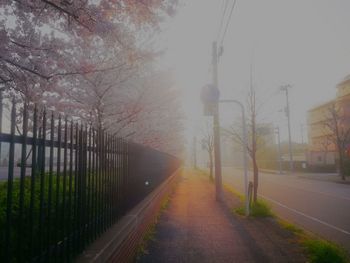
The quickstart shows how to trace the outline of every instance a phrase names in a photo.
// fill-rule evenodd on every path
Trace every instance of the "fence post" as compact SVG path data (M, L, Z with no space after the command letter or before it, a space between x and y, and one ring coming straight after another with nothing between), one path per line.
M11 238L12 220L12 216L13 188L13 184L14 162L14 156L15 146L14 142L15 132L16 110L16 106L15 101L13 101L11 113L11 135L9 153L9 165L8 170L7 193L7 201L6 218L5 247L6 245L5 254L5 261L7 262L11 262L12 256L11 245L12 241Z
M25 102L23 112L23 120L22 135L16 135L16 103L12 105L10 122L11 126L10 134L2 134L0 125L0 143L5 142L10 144L9 153L9 162L5 219L6 227L0 230L6 245L0 248L1 252L5 251L4 262L53 262L70 262L73 256L115 222L129 209L165 180L173 171L172 167L173 157L112 135L101 129L96 130L91 126L75 123L51 112L48 117L45 108L39 111L36 104L34 108L32 124L32 137L28 136L28 127L32 119L27 117L33 113L27 109L29 104ZM14 172L15 160L15 143L21 144L21 163L19 179ZM31 145L31 178L26 178L26 159L29 155L27 144ZM150 180L152 187L145 186L144 180ZM14 197L14 191L19 192L18 196ZM48 147L48 160L46 156L46 147ZM28 205L26 195L30 197ZM46 172L46 162L48 167Z

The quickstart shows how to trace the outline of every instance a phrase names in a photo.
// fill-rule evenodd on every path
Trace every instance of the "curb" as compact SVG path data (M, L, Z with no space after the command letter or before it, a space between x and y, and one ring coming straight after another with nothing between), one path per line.
M164 182L156 189L151 193L140 203L130 211L115 224L98 238L79 255L75 261L78 263L123 262L131 262L138 246L149 226L153 223L160 208L163 199L177 180L183 169L179 168Z

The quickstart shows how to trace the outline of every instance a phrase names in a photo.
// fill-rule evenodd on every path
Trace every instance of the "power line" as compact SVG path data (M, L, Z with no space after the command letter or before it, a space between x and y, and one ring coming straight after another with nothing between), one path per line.
M229 17L226 24L223 36L220 43L220 46L222 46L226 35L227 31L232 15L234 9L236 5L237 0L234 0L233 4L231 8Z
M224 2L225 2L224 6L224 10L222 15L220 24L218 29L217 40L219 40L220 34L221 33L224 20L226 12L228 5L229 0L223 0L222 4Z

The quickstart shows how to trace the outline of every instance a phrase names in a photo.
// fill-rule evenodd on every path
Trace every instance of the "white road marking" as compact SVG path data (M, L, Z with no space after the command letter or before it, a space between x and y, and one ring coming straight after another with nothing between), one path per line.
M279 183L276 183L273 179L269 178L261 178L262 181L266 181L271 182L275 184L283 187L292 188L303 191L308 192L319 194L327 196L334 198L346 200L346 201L350 201L350 198L342 195L334 195L334 194L321 191L317 191L308 189L301 187L292 186ZM275 176L279 176L278 174L265 172L261 172L261 174L268 175L265 177L269 177L270 175ZM293 177L291 175L287 175L291 177L289 178L294 180L297 179L304 179L303 177L301 178L297 177ZM328 182L322 181L318 181L321 182L326 183ZM306 180L310 180L311 179L305 178ZM284 173L282 176L286 176ZM251 174L251 172L248 173Z
M257 194L260 196L269 201L278 205L295 213L305 217L309 219L317 222L324 225L329 227L342 233L348 235L350 235L350 232L349 232L345 230L328 223L316 218L299 211L295 209L289 207L279 202L272 199L261 194Z
M316 191L308 189L292 186L274 182L272 179L267 178L263 178L263 180L268 181L280 186L291 188L308 192L315 193L327 196L334 198L342 199L345 200L350 201L350 198L340 195L337 196L329 193L318 191Z
M319 219L312 216L308 215L293 208L291 208L275 200L265 196L261 194L258 194L258 195L267 200L280 206L297 214L307 218L311 220L319 223L347 235L350 235L350 232L348 231L333 225L323 221ZM309 190L297 188L295 189L306 191L306 192ZM329 194L322 193L314 191L313 192L322 194L329 195ZM242 189L239 187L236 188L242 191L240 192L243 193L243 189ZM336 196L331 196L334 197ZM343 198L346 199L348 198Z

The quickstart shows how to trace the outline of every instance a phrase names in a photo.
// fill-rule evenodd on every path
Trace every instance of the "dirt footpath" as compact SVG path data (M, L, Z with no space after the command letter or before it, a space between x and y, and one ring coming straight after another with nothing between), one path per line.
M171 196L169 206L162 214L156 228L156 232L154 240L150 242L146 253L139 258L137 262L224 262L307 262L301 250L293 240L293 236L285 230L280 228L276 223L268 219L251 219L241 218L232 213L230 207L236 203L238 199L226 192L226 201L222 203L215 201L214 185L210 183L207 176L195 171L185 171L180 182Z

